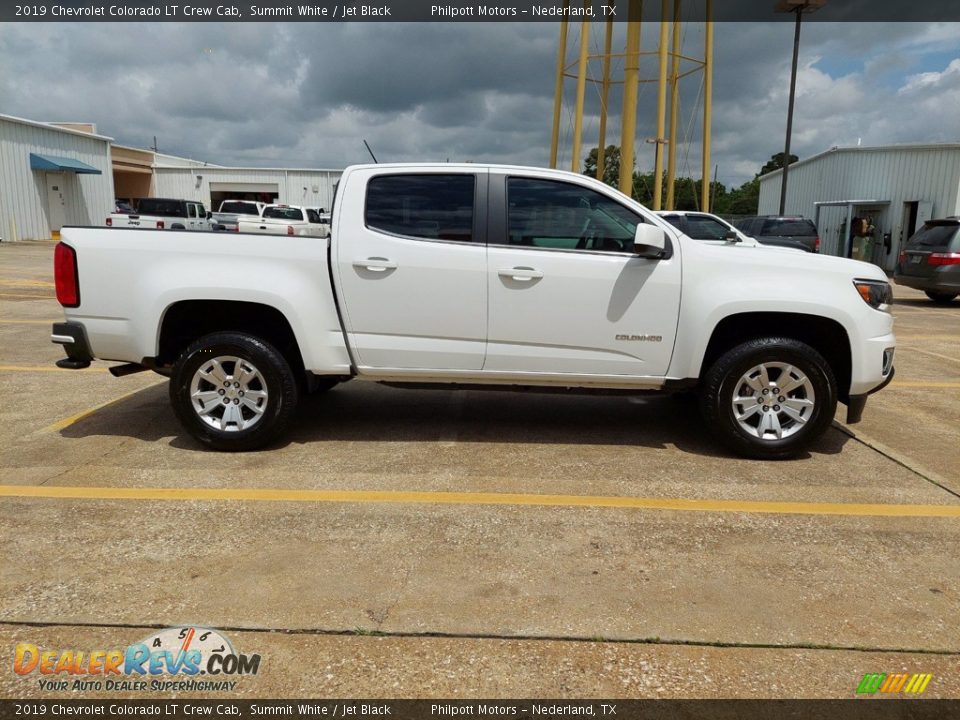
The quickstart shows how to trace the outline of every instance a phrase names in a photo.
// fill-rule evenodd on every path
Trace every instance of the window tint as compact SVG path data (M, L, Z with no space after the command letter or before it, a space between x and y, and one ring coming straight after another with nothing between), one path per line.
M702 240L722 240L729 230L726 225L711 217L699 215L687 215L687 229L686 234L693 239Z
M303 215L300 209L287 207L272 206L264 209L263 218L274 218L279 219L299 221L303 220Z
M222 203L220 212L225 213L229 213L251 215L258 215L256 203L239 201L234 201L232 202L226 202Z
M473 237L474 176L466 174L432 175L385 175L371 179L367 187L365 222L369 228L418 238L460 241L471 241Z
M907 246L910 249L935 249L946 250L954 236L958 230L958 224L951 223L949 224L926 224L909 239Z
M138 208L139 215L150 215L180 217L186 217L186 212L185 203L175 200L171 200L151 198L144 198L139 201Z
M521 178L509 178L508 183L509 241L510 245L521 245L544 248L594 250L620 252L632 252L636 226L643 221L639 216L613 200L588 188L557 181Z
M765 221L759 235L774 236L817 236L817 231L812 221L803 219L787 220L769 219Z
M665 215L667 216L662 216L662 218L675 227L682 230L682 221L681 216L677 215Z
M188 214L190 218L196 218L198 215L198 207L194 204L190 203L192 204L188 204Z
M315 210L311 209L307 209L307 213L308 221L314 224L318 224L322 222L320 216Z

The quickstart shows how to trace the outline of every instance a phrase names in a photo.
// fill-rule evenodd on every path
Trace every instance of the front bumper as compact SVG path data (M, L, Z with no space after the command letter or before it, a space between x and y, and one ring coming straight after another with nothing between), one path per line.
M65 322L63 323L54 323L52 328L51 343L63 345L67 357L55 362L58 367L66 369L81 369L89 367L94 358L90 348L83 325Z
M861 421L863 412L869 395L873 394L883 389L893 380L895 373L895 368L891 366L885 380L880 384L866 393L857 395L852 395L848 398L846 424L854 424Z

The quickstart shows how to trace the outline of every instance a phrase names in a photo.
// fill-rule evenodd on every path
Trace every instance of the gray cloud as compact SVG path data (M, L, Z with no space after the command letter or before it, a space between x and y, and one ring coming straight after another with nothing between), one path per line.
M361 141L366 137L382 160L468 160L547 164L558 26L551 24L197 24L8 24L0 35L0 111L40 120L88 120L121 143L147 147L156 135L161 150L222 164L335 167L368 159ZM804 25L793 149L803 157L839 144L939 141L960 141L960 70L956 25L912 24L809 23ZM726 185L739 185L782 148L792 33L790 23L716 24L713 158ZM701 76L695 73L681 83L680 171L699 175ZM639 105L637 165L644 170L653 167L653 146L642 141L655 135L656 85L643 85ZM599 91L588 84L582 154L597 142ZM570 166L570 121L575 83L566 81L561 166ZM607 143L619 143L620 87L612 88ZM703 26L690 23L684 30L685 54L702 55ZM651 22L644 25L643 50L655 49L659 27ZM644 56L640 73L646 78L656 77L656 56ZM576 24L571 24L568 62L574 62L577 47ZM598 52L603 32L598 22L591 40L591 52ZM618 26L613 47L623 46L623 28ZM622 60L616 59L612 76L622 77ZM599 75L599 63L591 63L590 74Z

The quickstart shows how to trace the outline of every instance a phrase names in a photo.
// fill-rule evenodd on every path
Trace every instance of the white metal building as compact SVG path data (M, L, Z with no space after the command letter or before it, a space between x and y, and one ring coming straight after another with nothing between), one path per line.
M113 175L111 169L111 138L100 135L0 114L0 238L6 241L48 239L57 234L63 225L99 225L112 209L114 201Z
M893 269L901 246L926 219L960 215L960 144L928 144L875 147L834 148L792 164L789 169L785 213L814 219L820 232L823 253L848 256L851 246L850 229L855 218L868 218L875 231L871 238L869 260L887 270ZM776 214L779 209L782 169L760 177L759 215Z
M220 166L168 155L156 154L154 168L155 196L201 201L207 208L215 211L222 200L230 198L252 199L330 209L333 198L334 186L342 174L341 170L319 169L246 168Z

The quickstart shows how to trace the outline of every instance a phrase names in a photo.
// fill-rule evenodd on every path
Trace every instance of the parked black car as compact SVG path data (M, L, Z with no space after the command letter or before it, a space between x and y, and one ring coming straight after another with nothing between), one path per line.
M798 216L758 216L739 219L733 226L746 235L752 237L762 244L793 248L815 253L819 252L820 244L819 234L815 225L811 220Z
M929 220L909 239L900 254L894 275L896 283L924 291L929 298L937 303L949 303L960 294L960 217L955 216L942 219Z

